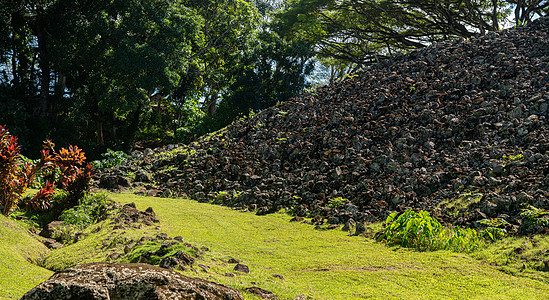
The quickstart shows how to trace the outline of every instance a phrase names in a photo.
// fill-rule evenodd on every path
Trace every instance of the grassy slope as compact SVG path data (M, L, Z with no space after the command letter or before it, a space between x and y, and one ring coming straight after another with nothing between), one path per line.
M18 298L26 292L52 275L51 271L39 267L31 263L30 260L37 260L48 251L46 247L34 238L24 229L16 223L0 214L0 299Z
M125 242L131 239L138 239L143 236L153 236L159 232L153 227L149 227L145 226L141 229L128 228L123 230L119 229L114 229L109 219L91 226L83 230L85 237L83 240L53 251L43 259L43 266L48 269L56 271L75 266L81 264L95 262L115 262L117 259L109 259L110 255L123 252Z
M549 285L542 282L506 274L467 256L444 251L421 253L406 249L390 248L360 237L349 237L342 231L317 231L307 225L290 223L287 215L277 214L260 217L247 213L187 200L138 197L130 194L112 194L113 199L123 203L135 202L141 211L151 205L160 218L162 230L172 236L180 235L189 242L210 247L212 251L204 262L212 268L208 273L187 271L188 275L199 276L237 288L249 287L255 285L272 291L283 299L292 299L303 294L316 299L346 299L376 297L405 298L467 298L490 299L532 299L546 298L549 293ZM228 277L221 275L232 271L234 264L225 263L228 257L235 257L250 267L251 273ZM285 279L274 278L272 274L281 274Z

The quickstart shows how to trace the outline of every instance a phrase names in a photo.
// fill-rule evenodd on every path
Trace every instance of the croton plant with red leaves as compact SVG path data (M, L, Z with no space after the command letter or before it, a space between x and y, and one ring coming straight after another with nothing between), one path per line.
M76 146L71 146L67 149L63 147L58 153L54 149L55 145L50 141L44 142L40 160L36 163L24 162L20 153L21 148L17 142L17 138L10 135L8 130L0 124L0 210L6 216L18 204L22 204L28 209L48 210L51 206L51 197L54 193L56 188L64 189L67 193L67 201L70 206L76 205L78 201L90 187L90 181L93 174L92 165L84 162L86 158L83 151ZM33 197L22 200L24 194L34 181L38 173L42 173L46 179L45 185Z

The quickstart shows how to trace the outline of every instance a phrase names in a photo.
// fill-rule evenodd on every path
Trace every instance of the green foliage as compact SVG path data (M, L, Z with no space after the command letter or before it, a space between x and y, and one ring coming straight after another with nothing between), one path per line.
M232 68L234 73L226 92L220 100L215 114L204 117L194 129L194 136L199 136L223 128L238 119L255 113L296 96L310 86L305 78L312 73L314 64L312 59L313 53L307 44L300 41L289 41L276 33L266 29L258 33L254 40L255 44L240 58L240 63ZM281 112L279 116L283 116L286 112Z
M80 200L79 205L63 211L60 218L65 224L72 225L78 229L83 229L97 222L106 218L109 209L112 208L113 204L112 200L109 200L106 194L102 194L90 195L88 194Z
M201 110L197 99L196 98L193 100L188 100L181 104L177 104L178 112L176 115L178 116L177 124L178 128L176 130L174 134L174 142L181 143L189 143L196 138L197 130L197 126L199 126L201 119L205 117L205 113Z
M55 210L48 210L44 211L38 210L28 210L14 209L10 215L13 220L17 220L19 224L28 229L32 228L37 229L42 228L52 221L53 221L59 218L59 212ZM68 193L61 189L56 189L54 193L50 198L49 201L52 207L62 207L65 205ZM26 202L26 198L31 198L32 193L31 195L26 195L22 202Z
M104 157L100 160L93 161L92 164L95 170L100 171L111 168L115 166L121 165L123 163L128 159L128 155L122 151L115 151L110 149L106 149L108 150L100 156Z
M489 241L494 241L502 239L506 234L507 232L505 228L500 228L510 224L502 218L493 218L491 219L485 219L480 221L480 224L487 226L480 234L483 238Z
M505 160L508 162L520 161L524 160L524 158L523 154L519 153L520 154L512 155L504 155L503 158Z
M137 245L133 247L130 251L123 259L123 261L131 263L135 263L139 262L145 255L147 258L147 263L154 265L158 265L162 259L169 256L173 256L180 251L184 251L186 253L190 255L196 256L197 251L193 249L181 244L177 244L166 247L159 243L155 242L149 242L144 245Z
M63 221L62 225L56 228L52 236L67 245L73 243L76 239L76 233L80 232L86 228L98 222L106 219L108 215L108 211L113 208L114 202L108 198L106 194L102 194L90 195L88 194L80 200L78 205L63 211L59 219Z
M385 223L385 228L378 234L377 241L399 245L406 247L414 248L421 251L426 251L441 250L445 249L457 252L470 252L480 247L481 241L479 234L473 229L465 229L457 227L452 229L446 228L437 220L429 216L428 211L421 211L417 213L409 209L397 217L397 213L392 213L387 219Z
M454 216L459 214L461 210L466 209L471 205L480 202L483 198L485 194L475 191L468 191L470 192L465 192L458 195L458 197L454 198L447 199L443 201L439 204L449 214Z
M0 8L0 122L6 122L24 139L23 144L32 150L39 150L38 142L49 136L65 146L76 142L94 157L108 148L129 151L137 139L160 139L165 142L188 142L205 133L220 129L251 110L258 111L296 95L305 88L305 77L312 67L310 47L301 41L291 41L277 35L268 25L267 11L272 11L277 4L266 1L226 0L200 1L154 0L135 1L99 0L91 3L65 0L41 1L35 5L21 5L16 1L2 1Z
M537 208L529 204L525 204L527 208L524 208L520 214L523 219L523 226L527 227L536 226L545 226L543 227L549 226L549 211L543 209Z
M337 208L342 205L349 201L348 200L348 199L341 197L335 197L337 198L332 198L328 200L328 207L333 208Z
M372 63L393 54L427 46L435 41L461 37L465 38L474 36L479 32L499 30L499 25L510 12L506 3L500 1L492 2L476 0L467 1L467 6L461 1L447 1L429 0L407 1L367 0L363 1L345 0L296 0L286 2L285 9L276 12L274 16L275 27L278 32L291 39L301 40L314 44L313 48L321 58L331 58L359 66Z

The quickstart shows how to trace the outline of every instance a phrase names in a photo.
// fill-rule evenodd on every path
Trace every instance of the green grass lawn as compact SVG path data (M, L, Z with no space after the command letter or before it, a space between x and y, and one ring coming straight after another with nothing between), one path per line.
M21 297L24 293L45 280L54 273L53 272L35 265L30 261L37 260L48 251L44 245L34 238L22 227L17 223L0 214L0 299L12 299Z
M341 230L323 231L316 230L310 225L289 222L290 216L283 213L262 216L189 200L142 197L127 193L109 195L119 203L135 202L140 211L152 206L160 221L160 230L173 237L178 235L198 247L205 246L211 249L184 275L204 278L242 290L247 287L257 286L272 291L281 299L294 299L302 294L312 299L359 299L363 298L420 299L549 299L549 288L546 272L526 272L518 274L516 262L508 263L507 256L493 254L514 251L524 243L523 239L510 238L476 253L472 256L444 251L422 252L396 247L388 247L363 237L351 237ZM42 266L56 270L91 261L107 261L112 254L121 252L125 244L117 242L156 234L160 231L154 226L145 226L141 229L129 228L115 231L108 220L86 228L84 240L45 254L49 251L17 223L0 215L0 298L14 299L50 276L53 272L30 263L39 260ZM232 256L250 267L251 272L246 274L233 271L234 265L227 262ZM522 254L532 259L541 259L539 250L526 248ZM544 245L548 239L538 236L537 244ZM246 299L255 299L251 294L243 293ZM229 278L227 272L236 275Z
M350 237L340 230L326 231L315 230L309 225L289 222L290 217L281 213L259 217L251 213L236 211L229 208L200 203L190 200L141 197L129 194L111 194L112 199L122 203L134 202L141 211L151 206L159 217L162 230L172 236L181 236L186 240L198 246L208 246L211 250L203 263L211 268L207 271L185 271L187 275L198 276L241 289L255 285L273 292L282 299L291 299L304 294L314 299L404 298L408 299L421 298L429 299L450 298L485 299L540 299L549 298L549 285L541 281L510 275L466 255L443 251L422 253L407 249L382 245L362 237ZM234 264L225 263L229 257L234 257L250 267L251 273L245 274L232 271ZM225 273L238 273L236 277L226 277ZM283 279L275 278L273 274L283 275Z

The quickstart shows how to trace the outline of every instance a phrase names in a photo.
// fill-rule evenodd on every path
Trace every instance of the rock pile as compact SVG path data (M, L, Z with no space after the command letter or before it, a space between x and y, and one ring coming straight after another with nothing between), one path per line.
M41 300L53 299L57 300L100 299L201 299L243 299L238 291L228 287L201 279L187 277L173 271L145 264L124 264L93 263L78 266L57 272L47 280L25 294L21 299L26 300L36 299Z
M187 147L175 149L140 167L155 173L152 179L167 194L188 196L199 200L219 202L229 206L256 209L258 214L270 213L288 207L298 216L317 215L335 224L381 220L393 211L402 211L408 208L430 210L446 221L470 225L481 219L500 217L515 225L521 222L519 213L524 202L539 208L549 208L549 18L541 18L527 26L488 34L477 39L449 41L393 58L334 85L324 87L266 110L254 116L237 122L223 130ZM446 204L462 196L471 194L480 195L448 215Z

